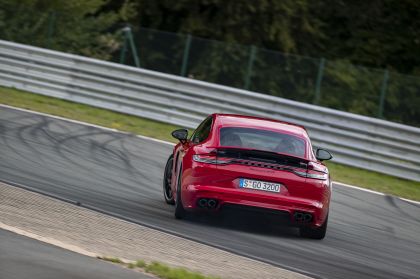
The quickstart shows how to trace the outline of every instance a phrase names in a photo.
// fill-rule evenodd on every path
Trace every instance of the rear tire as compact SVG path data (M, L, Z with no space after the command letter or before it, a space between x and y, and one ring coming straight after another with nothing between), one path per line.
M320 240L324 238L326 234L328 222L328 214L322 226L314 228L310 227L301 227L300 230L300 235L303 237L307 238L316 239Z
M182 202L181 191L181 182L182 170L182 166L181 166L178 177L177 186L176 198L175 203L175 218L178 219L183 219L186 215L186 211L183 206Z
M163 182L163 191L166 204L167 203L173 205L175 204L175 201L172 192L171 185L172 175L173 159L173 155L170 155L168 159L165 168Z

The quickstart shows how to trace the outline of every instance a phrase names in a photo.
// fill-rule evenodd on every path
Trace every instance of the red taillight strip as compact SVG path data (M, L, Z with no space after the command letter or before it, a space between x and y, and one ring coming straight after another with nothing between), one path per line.
M197 162L204 163L221 165L234 164L238 164L259 167L267 168L271 169L288 171L293 173L301 177L316 179L322 180L326 180L328 177L328 173L324 173L316 174L308 172L307 168L303 167L295 167L282 164L276 164L244 159L234 159L223 157L218 157L211 154L204 154L200 155L193 155L193 160ZM304 171L300 171L303 169Z
M302 177L316 179L325 180L329 177L327 173L323 173L319 174L308 173L306 168L302 167L294 167L286 165L280 164L265 163L257 161L248 160L242 159L235 159L230 162L231 163L236 163L240 164L267 168L281 170L293 172L295 174ZM304 171L299 171L303 169Z

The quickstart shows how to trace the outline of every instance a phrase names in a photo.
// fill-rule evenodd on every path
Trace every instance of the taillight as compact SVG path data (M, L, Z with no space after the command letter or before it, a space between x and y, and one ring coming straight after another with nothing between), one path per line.
M309 171L308 172L306 175L307 179L308 178L323 180L327 180L328 178L328 173L316 173Z
M307 172L295 171L294 172L295 174L300 176L313 179L326 180L328 179L328 169L323 165L317 163L311 162L308 163L308 168Z
M324 180L327 180L328 178L328 170L324 165L313 162L309 162L308 165L307 179L308 178Z
M324 165L313 162L309 162L308 165L308 169L311 170L324 173L328 173L328 170Z
M218 157L216 154L210 153L208 154L199 154L193 155L193 160L197 162L204 163L213 164L224 165L228 164L233 160L229 158Z

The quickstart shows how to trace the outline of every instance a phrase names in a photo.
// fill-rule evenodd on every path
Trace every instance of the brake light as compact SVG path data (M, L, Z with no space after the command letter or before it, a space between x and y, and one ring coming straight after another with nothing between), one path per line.
M193 155L193 160L196 162L212 164L224 165L228 164L233 160L229 158L218 157L216 154L210 153L208 154L199 154Z
M311 170L324 173L328 173L328 169L323 165L318 163L313 162L309 162L308 165L308 169Z
M294 172L295 174L299 176L313 179L326 180L328 179L328 169L323 165L317 163L311 162L308 163L308 168L307 172L295 171Z

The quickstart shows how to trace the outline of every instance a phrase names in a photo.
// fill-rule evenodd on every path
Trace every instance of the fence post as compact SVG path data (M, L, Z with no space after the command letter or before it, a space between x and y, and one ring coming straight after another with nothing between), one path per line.
M190 50L192 37L189 33L186 37L186 40L184 50L182 63L181 70L181 76L185 77L187 73L187 69L188 65L189 57Z
M124 32L123 33L123 48L121 49L120 56L120 64L125 64L125 56L127 49L127 39Z
M385 100L388 84L389 76L389 72L387 68L384 73L384 77L382 83L380 95L379 106L378 112L378 116L379 118L383 118L384 106Z
M326 60L324 59L326 58L321 58L320 60L316 82L315 89L315 94L313 102L315 105L319 104L321 97L321 85L323 77L325 65Z
M124 30L127 37L130 43L131 50L134 60L136 67L141 67L140 64L140 60L137 51L134 41L131 29L129 26L128 26L123 29Z
M48 49L51 48L51 42L52 36L54 32L54 27L56 20L56 12L54 11L50 11L48 18L48 22L47 39L47 44L46 46Z
M247 69L246 76L245 75L244 89L247 90L249 89L251 83L252 71L255 58L257 49L255 46L251 46L250 48L250 52Z

